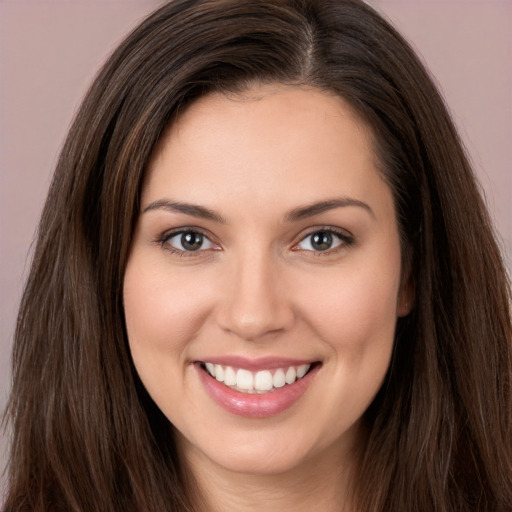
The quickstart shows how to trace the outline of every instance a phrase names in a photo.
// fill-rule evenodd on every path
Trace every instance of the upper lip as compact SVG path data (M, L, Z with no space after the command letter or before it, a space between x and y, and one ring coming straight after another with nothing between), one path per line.
M250 370L252 371L267 370L282 368L286 368L292 366L298 366L306 364L312 364L319 361L311 359L301 359L277 357L249 358L241 356L215 356L213 357L208 357L195 361L203 363L209 362L215 364Z

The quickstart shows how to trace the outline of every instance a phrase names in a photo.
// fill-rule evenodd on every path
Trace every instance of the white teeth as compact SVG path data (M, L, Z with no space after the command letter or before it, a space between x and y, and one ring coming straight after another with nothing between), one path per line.
M215 372L215 377L219 382L223 382L224 380L224 370L222 366L217 364L214 366Z
M272 374L267 370L263 370L265 371L260 371L256 373L254 381L254 386L255 390L260 391L268 391L272 389L273 385L273 379Z
M286 382L285 379L285 374L283 370L282 369L278 369L274 374L273 379L273 383L274 387L279 388L284 386Z
M300 366L297 368L297 378L302 378L306 374L310 367L310 365L309 364L305 364Z
M310 364L301 365L297 367L293 366L286 368L279 368L275 370L261 370L254 373L245 369L235 369L232 367L206 362L205 367L208 373L218 381L223 383L228 386L239 391L252 394L269 392L287 385L293 384L297 380L305 376L311 366Z
M224 383L228 386L235 386L237 381L236 373L232 367L227 366L224 373Z
M285 376L285 380L287 384L291 384L294 382L295 382L297 374L296 370L294 367L290 367L287 371Z
M254 379L253 375L250 371L242 369L238 369L236 376L236 385L239 389L246 390L250 391L254 389Z

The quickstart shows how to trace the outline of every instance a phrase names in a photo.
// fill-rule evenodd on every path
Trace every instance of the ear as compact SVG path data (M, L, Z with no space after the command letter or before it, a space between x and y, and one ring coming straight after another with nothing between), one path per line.
M415 303L415 288L410 267L410 264L406 263L402 272L401 281L397 301L397 317L406 317L412 310Z
M401 284L398 296L397 305L397 317L404 317L408 315L414 307L415 299L414 287L411 280L407 280L407 282Z

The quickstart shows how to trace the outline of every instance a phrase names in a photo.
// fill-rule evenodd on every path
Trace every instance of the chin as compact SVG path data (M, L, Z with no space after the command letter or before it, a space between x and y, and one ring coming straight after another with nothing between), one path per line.
M354 424L344 435L338 437L325 432L321 434L314 431L307 432L301 431L301 427L296 425L292 428L285 429L281 423L276 430L255 428L254 430L228 436L224 436L220 433L211 432L210 438L199 441L195 439L185 440L182 435L178 433L181 440L180 447L188 453L186 458L194 466L207 464L218 469L242 475L253 475L265 476L290 474L297 472L311 473L311 467L317 467L313 460L322 460L327 453L327 459L336 458L345 459L344 454L347 446L354 446L354 436L359 431L358 424Z
M273 446L264 451L260 448L238 446L235 450L228 452L211 454L211 458L214 463L228 471L240 474L266 476L290 473L304 465L307 461L306 454L302 453L296 446Z

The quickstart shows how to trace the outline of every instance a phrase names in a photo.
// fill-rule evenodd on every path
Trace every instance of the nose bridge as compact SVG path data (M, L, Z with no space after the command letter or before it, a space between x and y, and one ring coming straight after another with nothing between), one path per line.
M268 334L287 329L293 319L293 312L287 298L280 274L277 261L271 250L259 249L252 248L247 247L233 256L233 260L228 271L230 275L229 284L226 290L226 299L223 304L221 317L222 327L236 334L243 339L256 341Z

